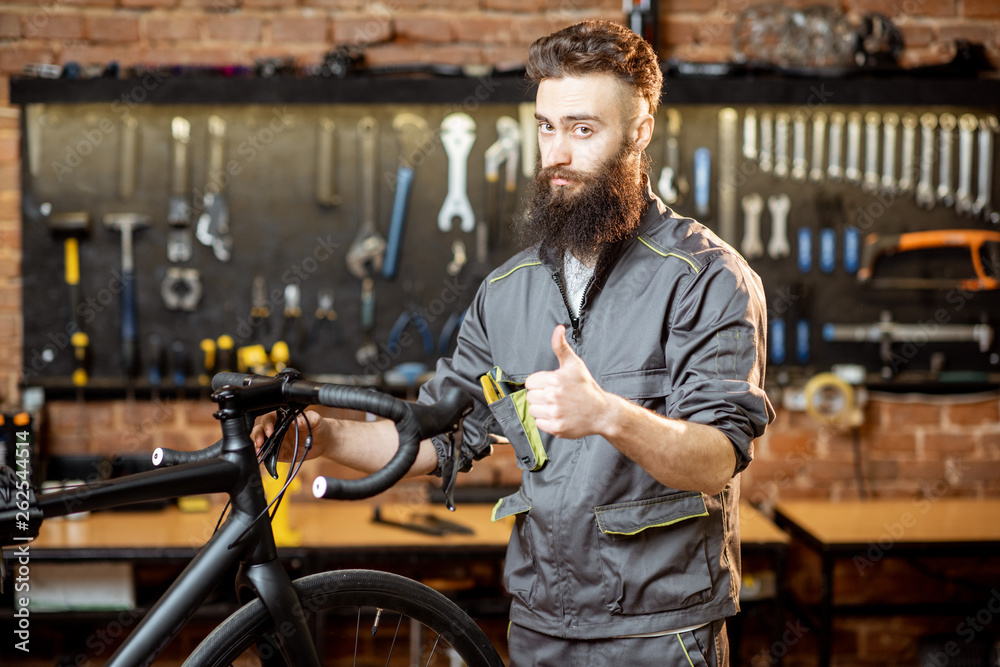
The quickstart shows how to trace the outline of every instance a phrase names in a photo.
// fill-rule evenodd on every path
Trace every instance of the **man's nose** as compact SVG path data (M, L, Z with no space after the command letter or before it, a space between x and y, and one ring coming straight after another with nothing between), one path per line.
M544 142L545 149L543 155L543 167L562 166L570 165L571 160L571 152L568 145L567 138L557 133Z

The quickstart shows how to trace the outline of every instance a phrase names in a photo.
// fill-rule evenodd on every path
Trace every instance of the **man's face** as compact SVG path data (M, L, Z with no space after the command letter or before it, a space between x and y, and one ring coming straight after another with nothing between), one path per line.
M598 175L598 170L620 151L631 119L624 118L625 105L621 101L620 83L607 73L583 76L541 80L536 95L536 118L538 122L538 139L540 155L540 165L552 188L566 196L580 191L583 177Z

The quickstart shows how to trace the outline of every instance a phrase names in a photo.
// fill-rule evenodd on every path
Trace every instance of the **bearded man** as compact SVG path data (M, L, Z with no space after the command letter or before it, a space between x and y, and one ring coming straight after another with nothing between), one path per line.
M504 583L512 597L509 649L512 665L728 665L725 619L738 611L740 564L738 520L739 474L752 461L752 444L775 415L764 392L765 308L761 283L743 259L702 224L677 216L652 194L644 168L663 79L653 49L636 34L612 22L586 21L539 39L530 49L526 75L536 86L539 164L520 232L529 246L490 274L480 287L462 325L453 357L439 361L434 378L421 388L420 402L434 402L446 388L458 387L480 398L464 425L459 469L490 453L500 431L514 448L523 471L521 490L497 503L493 519L517 515L505 562ZM398 442L392 422L331 421L310 413L315 451L369 473L389 460ZM412 475L456 469L446 440L423 442ZM481 388L483 380L522 393L489 402ZM252 433L259 446L273 430L273 418L261 418Z

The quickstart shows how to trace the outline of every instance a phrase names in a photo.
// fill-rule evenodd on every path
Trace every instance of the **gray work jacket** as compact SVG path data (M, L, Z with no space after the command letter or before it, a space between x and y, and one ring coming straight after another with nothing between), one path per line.
M765 350L765 300L759 278L734 250L701 224L677 216L649 192L650 206L636 235L618 244L597 266L577 320L567 308L560 258L541 257L536 247L520 253L491 273L480 287L460 330L455 355L439 362L434 378L422 388L420 401L434 400L444 387L458 386L484 400L478 377L496 366L513 382L522 382L530 373L559 367L549 342L555 325L566 324L569 342L603 388L665 416L714 426L730 438L738 458L732 481L716 496L665 487L599 435L569 441L540 433L547 461L537 470L524 469L520 491L498 502L493 518L518 515L506 556L504 583L512 598L511 621L557 637L588 639L663 631L728 617L738 611L740 568L738 514L739 474L752 460L753 442L775 416L763 390ZM490 452L488 432L499 432L487 404L479 402L464 426L460 468ZM450 469L444 441L435 443L444 470Z

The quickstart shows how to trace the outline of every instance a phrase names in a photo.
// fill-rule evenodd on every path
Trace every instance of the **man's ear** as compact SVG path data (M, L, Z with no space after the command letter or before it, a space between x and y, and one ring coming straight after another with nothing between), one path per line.
M650 142L652 137L655 120L652 114L646 113L638 116L633 123L633 141L636 152L643 152Z

